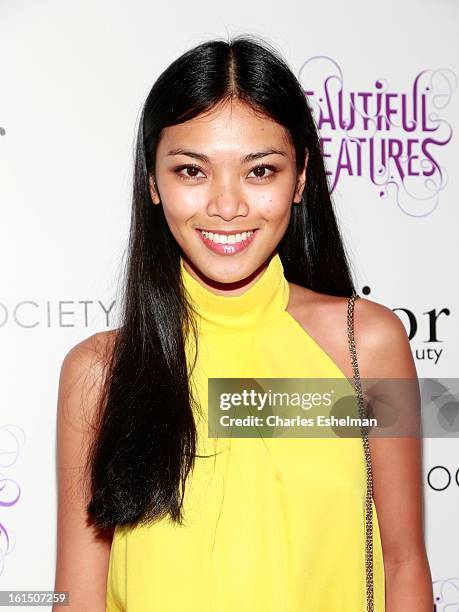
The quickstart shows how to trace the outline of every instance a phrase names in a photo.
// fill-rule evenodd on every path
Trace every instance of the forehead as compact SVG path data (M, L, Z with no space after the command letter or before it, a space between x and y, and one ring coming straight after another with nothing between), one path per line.
M198 146L202 150L224 150L230 146L237 147L240 153L241 148L266 145L275 146L291 147L288 131L281 125L242 101L237 100L228 100L207 112L183 123L163 129L158 147L158 154L177 145Z

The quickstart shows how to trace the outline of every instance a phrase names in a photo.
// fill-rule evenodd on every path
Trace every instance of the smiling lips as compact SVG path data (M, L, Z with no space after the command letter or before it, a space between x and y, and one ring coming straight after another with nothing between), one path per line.
M205 245L211 251L219 254L230 255L238 253L244 250L252 243L256 230L250 230L239 232L232 232L228 231L214 232L205 230L197 229L197 232Z

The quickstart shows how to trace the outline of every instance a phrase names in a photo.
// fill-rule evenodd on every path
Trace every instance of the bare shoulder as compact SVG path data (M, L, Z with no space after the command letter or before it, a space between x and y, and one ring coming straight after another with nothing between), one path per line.
M58 404L58 416L66 419L75 426L81 426L94 418L98 407L98 401L114 346L118 330L110 330L93 334L74 345L66 354L62 362L59 379Z
M354 314L355 326L359 325L361 332L364 332L367 343L372 343L375 348L385 343L396 341L404 340L407 336L405 328L399 317L388 307L384 305L366 298L360 297L355 301L354 308Z
M98 332L82 340L72 347L67 353L64 358L64 365L75 367L84 367L89 365L103 367L109 360L114 347L115 341L119 330L107 330L109 331Z
M347 309L349 297L334 296L318 292L312 290L293 283L289 283L290 289L290 296L289 309L295 310L300 314L306 315L308 313L316 317L319 312L325 316L341 316L343 309ZM354 311L355 317L359 317L361 325L367 325L372 327L376 324L380 327L385 327L387 332L387 327L403 327L403 325L398 317L391 309L384 305L374 301L359 296L359 299L355 301Z
M344 309L347 302L347 298L327 295L293 283L289 283L290 289L290 298L288 306L288 311L296 318L300 318L304 321L309 318L310 320L327 319L333 318L340 315L341 311Z
M407 376L415 374L415 370L408 338L404 325L397 315L387 306L360 296L354 303L354 333L361 377L403 376L401 369ZM347 330L348 297L332 296L311 290L290 282L290 298L287 310L334 360L347 376L351 376L352 372L349 361Z
M389 308L379 303L360 297L354 304L354 323L356 346L360 344L362 357L361 375L370 378L416 378L417 374L409 340L405 327L399 317Z

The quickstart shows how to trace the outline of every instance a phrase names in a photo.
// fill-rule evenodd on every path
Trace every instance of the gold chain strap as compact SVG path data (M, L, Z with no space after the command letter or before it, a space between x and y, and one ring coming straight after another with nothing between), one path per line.
M365 525L366 547L365 554L366 576L366 612L374 612L373 558L373 532L372 511L373 485L371 459L368 437L368 428L363 426L361 428L365 458L367 478L367 486L365 506ZM359 295L354 293L348 300L347 324L349 345L351 356L354 385L357 391L360 418L365 418L365 411L354 338L354 301L359 298Z

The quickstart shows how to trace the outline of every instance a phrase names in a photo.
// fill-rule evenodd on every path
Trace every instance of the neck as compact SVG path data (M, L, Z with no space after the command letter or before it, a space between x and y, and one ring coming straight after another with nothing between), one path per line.
M181 262L183 269L205 288L215 295L230 297L235 297L243 294L263 275L269 264L272 258L276 253L275 251L270 257L246 278L236 281L227 283L213 280L202 274L201 271L186 259L182 257Z
M222 289L209 288L205 286L185 268L183 258L181 258L181 274L185 290L201 324L201 332L247 331L263 326L285 311L289 297L289 286L284 274L284 269L279 255L276 251L259 276L240 294L240 286L237 294L230 295Z

